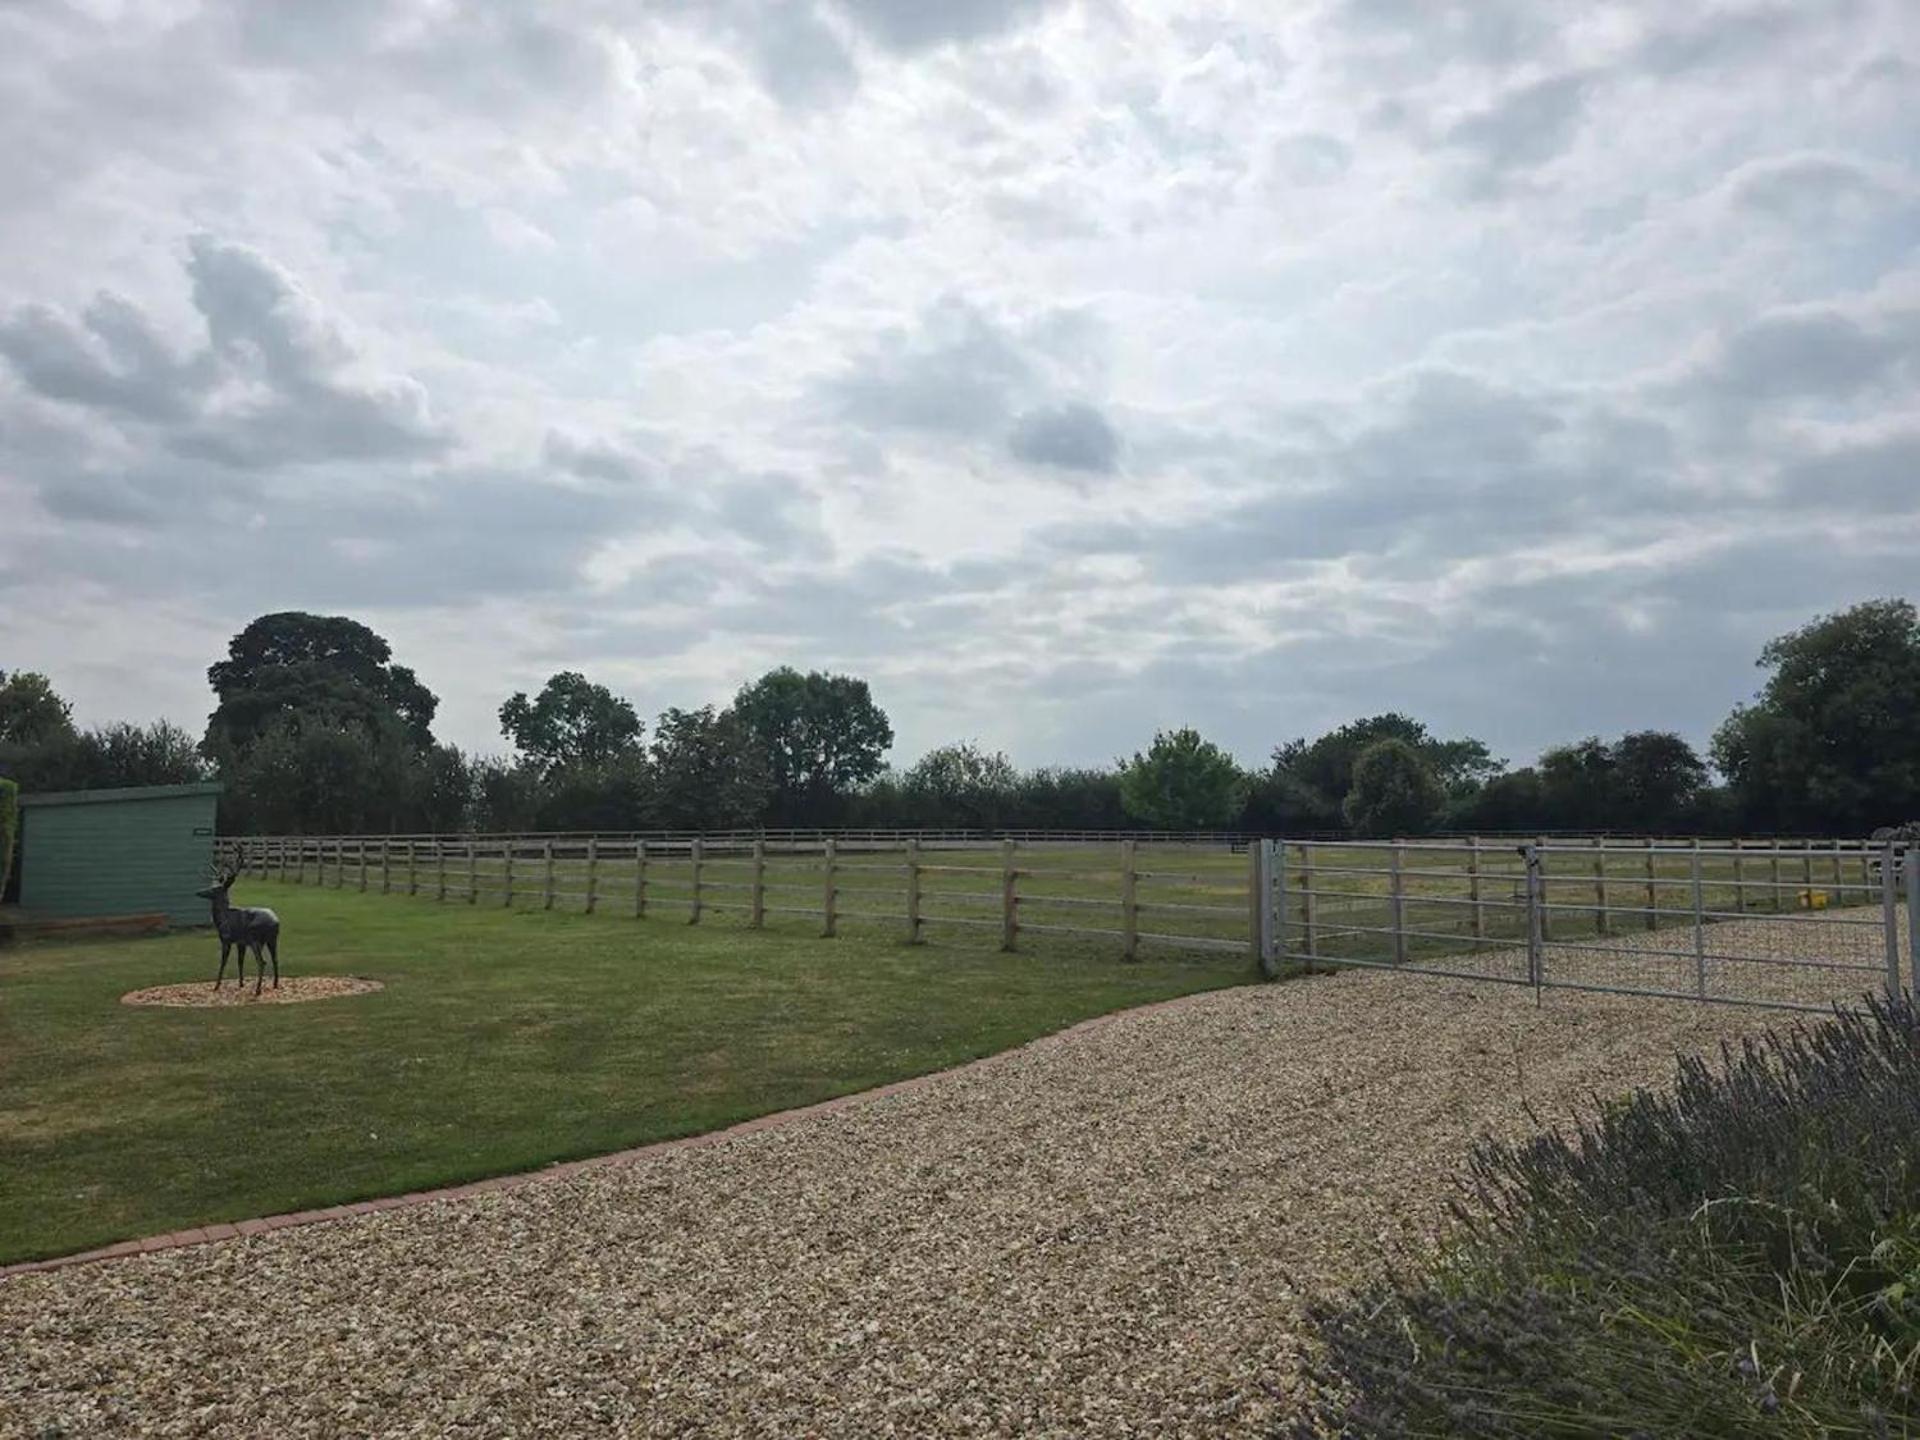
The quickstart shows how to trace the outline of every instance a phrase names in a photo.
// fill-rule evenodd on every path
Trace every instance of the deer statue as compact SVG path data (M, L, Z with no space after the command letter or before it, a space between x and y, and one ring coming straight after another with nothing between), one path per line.
M213 920L221 942L220 964L215 983L216 991L222 983L230 949L238 947L237 979L243 990L245 957L249 947L253 950L256 963L256 996L260 993L267 957L271 957L274 988L279 986L277 943L280 925L276 913L270 909L231 906L227 893L240 872L233 869L207 888L196 892L196 896L210 900Z

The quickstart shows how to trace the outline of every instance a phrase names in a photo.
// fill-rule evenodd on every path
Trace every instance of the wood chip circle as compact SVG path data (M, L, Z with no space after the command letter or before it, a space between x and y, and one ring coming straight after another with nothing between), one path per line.
M229 980L216 990L210 980L145 988L121 996L122 1005L205 1008L273 1004L292 1004L369 993L385 988L380 981L348 976L285 977L277 989L269 983L256 997L250 977L244 987L237 987Z

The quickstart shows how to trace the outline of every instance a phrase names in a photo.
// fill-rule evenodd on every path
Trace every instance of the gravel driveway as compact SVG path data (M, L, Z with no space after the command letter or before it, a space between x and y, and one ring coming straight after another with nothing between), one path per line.
M1563 1116L1590 1096L1668 1077L1673 1056L1792 1016L1561 993L1536 1012L1531 992L1409 976L1352 974L1213 994L1112 1018L917 1087L766 1131L505 1191L0 1282L0 1433L190 1435L575 1435L592 1430L659 1435L1208 1435L1258 1432L1283 1403L1298 1288L1337 1284L1430 1228L1449 1175L1473 1135Z

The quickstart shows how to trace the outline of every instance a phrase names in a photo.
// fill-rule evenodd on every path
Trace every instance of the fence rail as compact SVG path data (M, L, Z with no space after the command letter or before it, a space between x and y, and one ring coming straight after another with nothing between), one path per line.
M1247 919L1257 901L1258 841L1250 853L1224 837L1089 842L1051 832L1044 841L845 832L814 839L793 832L686 835L251 836L221 840L222 858L251 876L330 888L424 896L443 903L679 917L696 924L717 913L762 928L770 917L812 919L831 937L846 920L894 926L912 943L938 931L996 933L1003 949L1017 950L1025 936L1075 937L1118 946L1129 960L1148 948L1258 953Z
M1370 966L1544 988L1587 989L1815 1009L1915 974L1920 906L1900 842L1579 838L1368 841L1102 838L1098 843L1053 831L1040 839L876 832L661 835L258 836L223 839L222 854L250 874L296 883L429 897L445 903L738 920L813 919L829 937L845 922L894 926L912 943L933 932L984 935L1015 951L1026 937L1080 937L1134 958L1147 948L1245 952L1269 973Z

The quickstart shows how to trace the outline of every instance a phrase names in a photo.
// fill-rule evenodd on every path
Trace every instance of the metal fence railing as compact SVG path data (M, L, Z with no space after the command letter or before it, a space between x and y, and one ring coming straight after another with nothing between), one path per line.
M1374 967L1530 986L1815 1009L1912 982L1920 933L1920 895L1903 844L1628 841L1598 838L1489 846L1479 841L1269 843L1260 851L1272 917L1262 950L1269 968Z

